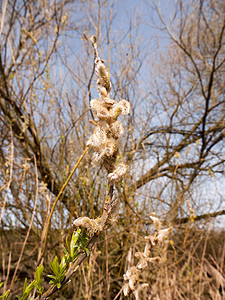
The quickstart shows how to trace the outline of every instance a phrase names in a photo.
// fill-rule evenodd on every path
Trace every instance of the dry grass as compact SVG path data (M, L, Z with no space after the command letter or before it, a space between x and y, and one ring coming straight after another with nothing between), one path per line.
M225 296L224 291L225 282L224 278L225 270L225 230L208 230L203 228L199 229L196 225L192 224L190 228L184 226L182 229L176 228L173 235L163 248L156 247L154 251L155 256L159 255L163 258L161 264L153 264L143 271L141 275L141 281L146 282L151 286L140 293L142 293L140 299L197 299L224 299ZM123 284L123 275L130 264L136 263L136 259L133 252L143 249L144 245L143 237L146 233L136 224L120 231L116 228L112 229L106 235L102 235L95 249L91 254L88 262L87 260L72 280L72 284L68 285L61 294L60 298L54 297L51 299L124 299L121 292ZM1 241L0 272L2 277L6 278L8 268L8 285L10 284L23 243L21 243L21 236L25 236L25 231L18 230L18 232L15 231L1 232ZM36 236L32 234L29 238L27 242L23 257L18 270L18 276L14 284L13 289L18 294L23 285L24 278L27 277L28 281L32 279L38 252L38 248L33 246L38 245L38 240ZM52 260L56 254L60 255L62 250L57 241L52 250L47 253L48 259ZM58 232L51 232L51 239L53 242L54 236L58 236ZM129 250L132 255L130 255L130 260L126 260ZM46 264L45 271L45 277L49 271ZM10 299L14 299L12 294ZM131 294L130 299L134 299Z

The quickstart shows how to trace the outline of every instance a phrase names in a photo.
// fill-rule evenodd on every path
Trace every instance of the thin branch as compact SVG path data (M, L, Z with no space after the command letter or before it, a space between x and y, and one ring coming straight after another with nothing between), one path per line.
M12 131L12 127L10 125L11 141L10 157L9 156L10 164L9 180L6 187L4 199L3 201L1 210L0 215L0 225L1 223L3 214L5 207L10 186L12 182L13 166L14 152L13 135ZM0 190L1 192L1 187ZM4 189L4 186L3 187Z
M88 147L86 147L83 153L78 160L76 164L68 177L66 181L62 187L57 197L56 198L51 210L47 223L45 237L43 247L42 254L37 264L39 264L41 259L43 256L45 252L47 240L48 231L52 215L56 205L58 201L58 200L62 194L67 185L68 185L69 181L76 170L80 163L84 157L88 149Z
M36 178L36 185L35 198L33 211L29 227L24 241L23 244L18 261L17 262L16 268L14 272L12 280L10 285L10 289L12 289L19 266L22 258L25 247L26 244L31 230L34 218L36 211L37 202L38 194L38 173L36 159L34 155L35 170Z
M191 217L193 216L191 216L182 218L177 218L173 220L173 223L176 224L183 224L187 223L191 221L196 222L202 220L206 220L210 218L216 218L218 216L225 215L225 210L221 210L221 211L214 212L212 213L208 213L196 216Z

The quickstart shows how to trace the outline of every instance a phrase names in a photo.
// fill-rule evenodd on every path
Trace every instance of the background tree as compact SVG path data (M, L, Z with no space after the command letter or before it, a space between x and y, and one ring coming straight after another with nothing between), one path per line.
M83 264L78 274L64 294L69 299L113 299L122 287L124 274L128 265L134 263L127 258L127 254L144 245L143 237L149 229L149 213L154 211L168 223L176 223L178 232L169 248L170 254L162 268L146 271L147 281L153 286L152 297L158 295L163 299L164 288L170 290L172 298L197 298L204 294L203 285L213 294L216 290L214 285L207 281L203 271L205 249L209 247L212 260L206 259L223 275L224 245L218 244L214 247L210 234L205 233L201 224L201 230L191 221L202 219L208 225L207 215L224 214L223 198L224 154L224 51L225 8L221 1L172 1L162 10L159 2L153 2L151 6L143 1L139 3L140 12L134 9L124 17L126 1L31 1L9 0L3 2L1 13L0 88L1 214L1 278L5 292L9 287L18 294L23 285L24 277L33 278L36 262L41 260L47 221L51 207L62 186L85 147L94 127L89 121L92 117L89 106L90 99L95 98L93 70L93 51L87 41L82 39L84 31L88 36L96 34L100 48L110 70L112 83L111 98L116 99L126 99L131 102L132 112L126 124L126 134L121 144L120 156L130 167L130 175L124 180L123 189L118 191L122 202L118 227L106 232L91 255L88 264ZM73 232L72 221L77 217L87 215L94 218L102 213L106 190L105 170L100 166L96 172L91 163L91 153L88 153L65 190L54 212L48 235L46 252L42 260L44 264L63 252L61 245ZM150 27L150 21L161 32L164 39L160 47L160 41ZM189 290L184 288L182 279L189 283ZM166 271L168 281L162 280ZM200 244L201 239L205 244L205 248ZM176 278L174 285L172 278Z

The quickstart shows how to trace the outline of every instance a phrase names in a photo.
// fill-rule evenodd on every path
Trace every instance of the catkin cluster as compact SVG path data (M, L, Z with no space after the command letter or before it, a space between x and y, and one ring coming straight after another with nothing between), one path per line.
M103 60L99 58L97 53L95 61L95 69L98 79L97 79L99 98L92 99L90 103L91 108L97 118L95 125L96 125L96 129L87 142L87 146L91 147L94 151L93 158L94 163L98 163L102 162L108 172L108 179L112 182L120 180L125 174L127 170L127 167L123 162L115 166L116 157L118 153L118 139L122 137L124 130L122 123L118 119L119 115L127 115L130 111L130 103L124 99L118 102L110 98L110 92L111 88L110 75L106 68ZM95 39L92 39L94 47L96 48Z
M135 252L135 256L138 260L137 266L131 266L123 276L125 283L123 287L123 292L125 296L128 296L132 291L136 299L138 299L138 294L141 289L148 287L147 283L139 284L139 278L142 271L149 266L147 265L150 263L160 262L161 258L159 256L155 257L150 257L151 251L152 248L169 236L173 229L172 227L165 229L161 229L162 225L159 219L158 219L154 213L150 214L150 218L154 225L156 230L155 236L145 236L146 243L145 247L144 252Z
M85 39L92 42L95 52L95 71L97 76L97 80L99 97L90 101L90 106L92 111L96 117L96 119L93 123L96 127L94 133L92 134L87 142L87 146L93 149L93 161L95 164L102 163L106 169L108 173L109 186L113 186L114 182L118 181L127 173L127 167L125 163L116 164L116 160L118 152L118 140L122 137L124 130L122 123L118 119L119 115L127 115L130 111L130 103L124 99L118 102L115 100L110 98L111 82L109 73L105 66L104 61L99 57L97 49L96 39L93 35L89 40L85 35ZM117 217L120 203L118 199L112 199L112 195L110 195L111 201L106 201L104 209L107 213L102 218L92 219L85 217L80 217L73 222L76 227L81 227L86 228L89 236L93 236L96 232L101 232L105 226L114 223Z

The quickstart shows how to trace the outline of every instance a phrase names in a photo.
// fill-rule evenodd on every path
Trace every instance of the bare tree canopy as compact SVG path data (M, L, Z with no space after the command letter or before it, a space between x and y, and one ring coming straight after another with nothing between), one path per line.
M105 200L108 194L106 164L93 165L93 150L86 150L87 142L98 123L91 101L99 97L96 91L96 52L90 44L89 37L95 35L99 53L110 73L111 86L106 89L111 101L127 100L132 107L129 117L118 117L123 121L124 135L118 143L118 150L114 159L115 164L125 163L130 169L120 184L115 184L115 191L120 201L118 223L100 236L88 262L83 263L72 281L70 288L65 288L65 299L120 299L123 283L123 276L135 260L126 258L144 246L143 238L153 221L148 216L154 211L167 227L176 226L177 233L167 245L169 263L163 266L168 272L168 287L174 276L184 276L189 283L193 292L185 290L182 283L178 283L181 296L171 282L171 299L199 299L205 292L203 281L205 274L224 274L224 246L215 240L215 249L207 246L214 234L207 233L207 225L217 217L225 214L224 196L225 154L225 6L223 1L209 0L152 1L100 0L49 0L5 0L1 2L0 35L0 202L1 242L0 279L3 283L3 292L11 288L11 300L22 291L25 276L30 281L39 263L46 267L45 282L50 271L47 262L63 254L62 245L74 232L73 220L86 216L95 219L103 213ZM163 268L155 266L153 274L149 269L143 274L152 290L143 292L147 299L164 299L165 293L156 292L162 281ZM208 295L215 295L222 284L213 284L207 281ZM188 274L187 261L193 263L192 275ZM200 270L201 278L195 278L195 269ZM84 151L78 167L74 167ZM156 247L155 258L160 250Z

